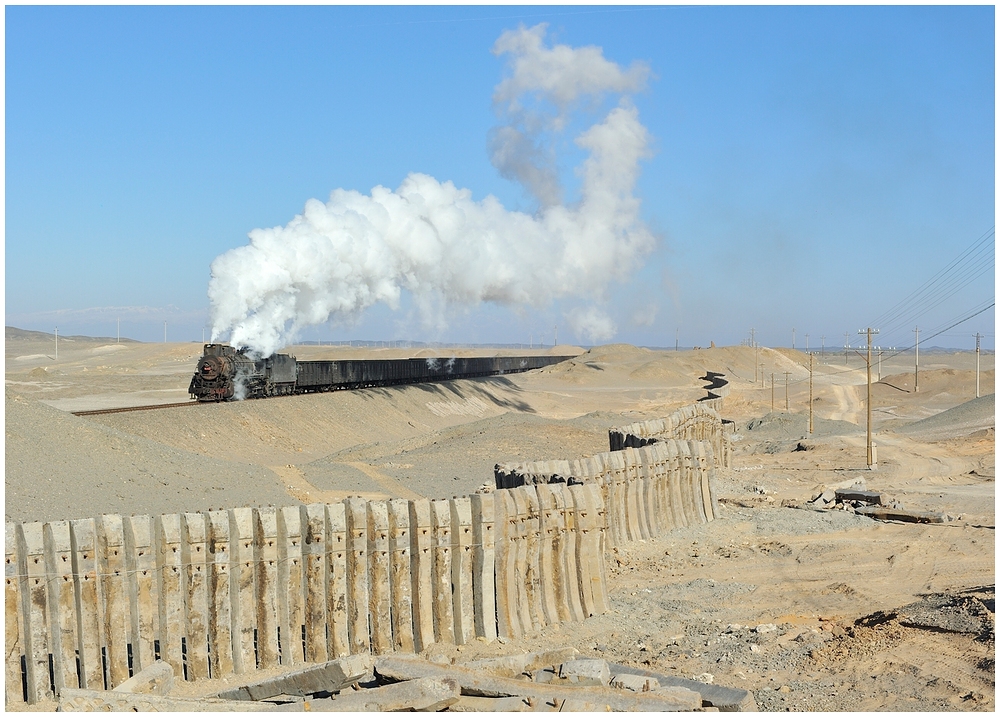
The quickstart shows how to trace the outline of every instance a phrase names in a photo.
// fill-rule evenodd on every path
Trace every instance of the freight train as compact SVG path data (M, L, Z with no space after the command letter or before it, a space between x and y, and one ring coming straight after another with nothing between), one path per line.
M189 387L189 395L203 402L238 400L315 392L440 381L517 373L554 364L574 357L566 356L493 357L436 359L420 358L372 360L298 361L293 355L275 354L255 360L245 350L222 344L206 344Z

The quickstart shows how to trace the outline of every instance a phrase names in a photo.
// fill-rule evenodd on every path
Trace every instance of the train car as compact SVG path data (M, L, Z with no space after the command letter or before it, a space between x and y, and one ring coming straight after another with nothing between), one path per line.
M452 358L424 358L322 361L299 361L287 354L277 354L256 360L247 355L246 351L222 344L205 344L204 352L189 386L189 393L199 401L224 401L381 386L398 385L508 374L539 368L572 358L568 356L494 357Z

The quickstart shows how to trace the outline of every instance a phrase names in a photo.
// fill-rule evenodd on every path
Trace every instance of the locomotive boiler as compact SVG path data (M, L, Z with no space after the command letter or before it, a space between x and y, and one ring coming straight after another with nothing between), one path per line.
M566 360L572 356L485 357L440 359L426 358L320 361L299 361L292 355L276 354L255 360L245 350L222 344L207 344L188 388L191 396L202 402L237 400L316 392L439 381L500 375L536 369Z

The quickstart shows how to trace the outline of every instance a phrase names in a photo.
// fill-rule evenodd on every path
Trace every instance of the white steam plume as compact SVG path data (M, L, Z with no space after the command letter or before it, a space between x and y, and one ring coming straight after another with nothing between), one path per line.
M395 191L377 185L368 196L352 190L334 190L326 203L310 198L303 211L284 227L252 230L249 245L230 250L213 260L208 293L212 306L213 342L227 335L231 343L266 356L293 341L302 329L331 320L350 321L378 301L396 310L403 289L411 293L426 325L441 329L448 309L486 301L507 305L542 306L560 297L601 297L611 280L624 280L654 246L655 239L639 218L640 202L633 194L641 160L648 155L648 134L625 93L641 89L649 70L639 63L625 71L603 57L600 47L544 46L545 25L504 32L493 48L495 55L509 55L511 74L498 85L493 98L508 124L493 133L490 144L494 163L504 175L518 180L538 199L540 207L535 215L508 211L492 195L475 202L470 191L416 172L409 175ZM594 103L609 92L620 96L618 105L573 140L589 154L577 170L581 183L579 202L563 205L552 152L540 138L564 130L568 113L584 100ZM615 330L609 318L594 335L609 339Z
M592 306L585 308L575 308L567 313L566 317L575 333L593 343L600 343L608 340L615 335L617 328L611 318L597 308Z

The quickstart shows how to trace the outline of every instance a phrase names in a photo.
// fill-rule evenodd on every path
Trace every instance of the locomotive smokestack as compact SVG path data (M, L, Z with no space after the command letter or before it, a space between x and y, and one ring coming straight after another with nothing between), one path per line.
M284 227L252 230L249 244L217 256L211 267L212 342L227 337L231 343L265 356L294 341L304 328L329 321L350 322L378 301L397 310L403 290L411 293L424 325L443 329L450 309L491 302L507 306L542 306L561 298L602 299L610 282L627 278L656 242L640 218L640 202L633 194L641 160L649 155L647 132L628 96L644 86L649 70L642 62L624 68L604 58L601 47L545 46L545 24L503 32L491 51L508 59L508 74L494 90L494 103L503 124L490 134L491 161L503 176L518 182L539 205L534 215L506 210L494 196L474 201L471 191L417 172L409 175L395 191L377 185L369 195L337 188L326 203L310 198L303 211ZM582 108L599 107L609 97L616 105L573 140L588 156L576 170L581 182L578 200L565 204L556 167L556 141ZM604 340L615 334L613 320L592 304L569 321L585 339Z

